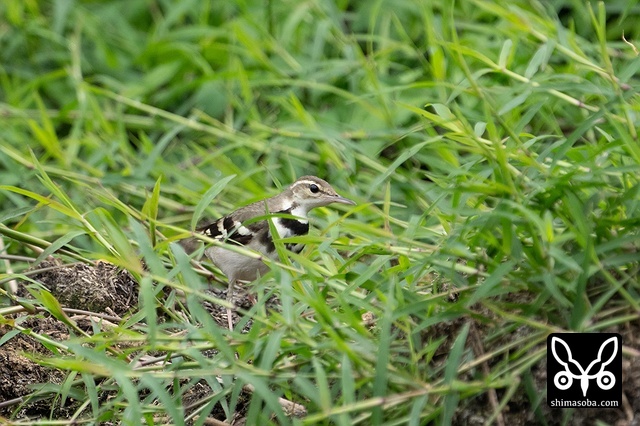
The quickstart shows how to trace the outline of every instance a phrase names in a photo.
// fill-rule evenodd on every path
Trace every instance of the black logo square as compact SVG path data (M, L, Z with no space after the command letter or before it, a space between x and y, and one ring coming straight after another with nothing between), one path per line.
M549 406L554 408L571 407L620 407L622 402L622 339L620 335L615 333L551 333L547 339L547 402Z

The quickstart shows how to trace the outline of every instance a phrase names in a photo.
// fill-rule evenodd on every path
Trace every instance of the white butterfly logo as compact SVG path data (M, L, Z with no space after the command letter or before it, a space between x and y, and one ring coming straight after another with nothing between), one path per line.
M585 370L573 357L571 351L567 343L558 337L553 336L551 342L551 347L553 355L557 362L563 366L565 370L557 373L554 377L554 383L556 387L561 390L565 390L571 387L573 383L573 379L579 379L581 388L585 398L590 380L595 379L598 386L603 390L609 390L615 385L616 381L614 374L608 371L605 371L605 367L613 361L618 351L618 341L616 337L612 337L603 342L599 349L597 357ZM613 344L613 352L609 359L605 361L602 360L605 347L610 344ZM558 345L562 346L568 356L567 360L563 361L557 351ZM570 363L577 367L581 374L575 374L570 371L569 364ZM590 370L599 364L600 366L599 370L594 374L590 374Z

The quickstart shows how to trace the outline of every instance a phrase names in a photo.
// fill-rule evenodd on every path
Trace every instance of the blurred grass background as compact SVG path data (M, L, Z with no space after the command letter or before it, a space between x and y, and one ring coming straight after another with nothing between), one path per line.
M65 261L104 259L130 271L141 283L140 311L106 335L73 336L48 363L70 372L68 382L51 392L80 399L79 419L133 423L165 416L176 424L186 421L181 396L203 378L216 392L197 409L199 425L220 401L228 421L239 403L240 388L247 383L255 388L246 413L248 424L460 424L477 410L490 424L515 411L535 423L572 422L573 410L551 415L536 377L546 354L546 334L555 331L637 330L640 312L639 255L640 147L638 143L638 2L462 0L454 3L411 0L361 1L198 1L192 0L60 1L6 0L0 4L0 230L7 253L41 259L55 251ZM211 218L270 195L304 174L317 174L359 205L353 208L325 208L314 211L307 247L291 266L277 265L253 287L260 294L277 293L283 302L282 311L269 313L258 303L249 335L219 329L199 306L207 281L190 271L186 258L172 242L186 234L206 192L214 199L203 212ZM130 356L163 351L176 358L170 366L141 371L106 349L131 338L142 343ZM287 417L276 402L280 396L306 405L309 415L301 420ZM6 283L37 263L4 259L2 281ZM95 380L107 367L119 390L107 400L97 398L102 385ZM187 293L184 312L159 326L155 308L178 309L179 292ZM637 354L638 340L626 342L625 355ZM201 356L195 348L220 350L212 359ZM363 325L362 314L373 314L373 325ZM187 333L183 340L170 337L176 329ZM27 244L46 249L44 256Z

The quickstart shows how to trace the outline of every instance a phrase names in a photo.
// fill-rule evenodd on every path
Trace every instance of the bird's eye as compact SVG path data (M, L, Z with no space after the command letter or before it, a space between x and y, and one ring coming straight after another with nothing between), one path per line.
M311 184L310 183L309 188L312 193L318 193L319 191L319 187L315 184Z

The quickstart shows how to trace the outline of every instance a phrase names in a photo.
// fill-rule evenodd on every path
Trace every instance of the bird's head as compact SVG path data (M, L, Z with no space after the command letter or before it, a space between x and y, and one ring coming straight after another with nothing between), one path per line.
M306 212L314 208L328 205L333 203L337 203L351 205L356 205L354 201L338 195L331 185L322 179L314 176L303 176L295 181L288 189L291 193L293 198L294 204L300 207Z

